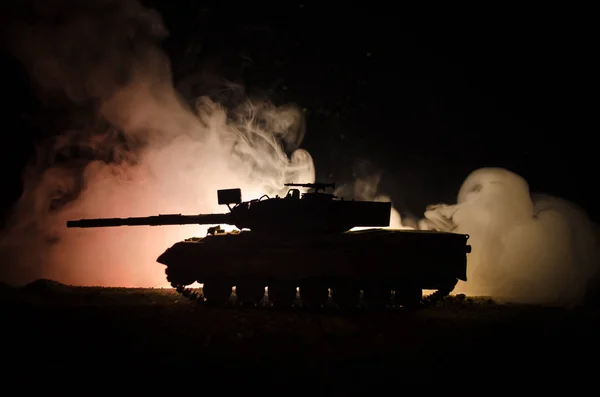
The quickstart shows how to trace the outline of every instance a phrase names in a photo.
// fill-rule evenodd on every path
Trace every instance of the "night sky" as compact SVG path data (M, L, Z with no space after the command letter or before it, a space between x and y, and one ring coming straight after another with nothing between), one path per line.
M390 195L399 211L421 216L426 205L439 202L455 203L459 187L469 173L482 166L504 167L526 177L532 191L554 194L582 205L596 221L600 215L594 204L596 148L592 143L595 127L589 124L593 92L589 77L591 54L585 24L565 10L488 9L434 10L320 6L299 4L261 6L253 3L204 5L195 1L154 1L143 2L159 10L171 35L163 44L171 59L175 82L200 69L244 85L250 95L266 96L277 103L296 103L307 111L307 134L303 145L315 159L318 180L348 182L361 166L384 171L381 191ZM2 204L5 213L20 193L20 173L37 142L62 130L63 103L37 97L22 65L4 50L1 57L2 69L3 111Z

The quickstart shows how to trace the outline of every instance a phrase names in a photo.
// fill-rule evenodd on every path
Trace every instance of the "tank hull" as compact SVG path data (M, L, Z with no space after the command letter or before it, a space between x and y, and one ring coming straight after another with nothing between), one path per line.
M371 289L403 291L409 289L413 290L453 288L458 280L466 280L467 255L469 248L466 235L451 233L424 231L377 229L371 229L338 234L312 235L256 234L248 230L232 234L210 235L204 238L189 239L175 244L160 256L157 261L167 266L168 279L175 287L189 285L197 281L208 286L218 284L223 292L230 291L232 286L254 283L253 300L259 298L263 287L269 285L285 285L289 292L295 286L320 285L320 293L326 298L328 288L338 289L351 288L358 294L359 290Z

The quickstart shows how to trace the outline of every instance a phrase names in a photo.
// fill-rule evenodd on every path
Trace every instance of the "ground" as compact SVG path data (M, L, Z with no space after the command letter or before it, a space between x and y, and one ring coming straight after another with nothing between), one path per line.
M108 369L120 374L181 373L190 371L196 374L194 379L181 375L182 386L222 379L234 379L246 385L296 382L297 386L328 385L340 392L369 384L383 385L389 382L397 386L415 380L452 379L452 390L470 393L473 380L482 380L489 386L510 384L520 378L547 385L549 379L568 382L575 385L594 380L592 373L599 349L600 311L590 307L565 308L496 303L486 298L450 298L433 307L412 312L353 314L204 308L183 298L171 289L137 289L72 287L48 281L40 281L18 290L4 285L0 289L5 347L4 358L44 373L57 370L69 375L79 371L105 376Z

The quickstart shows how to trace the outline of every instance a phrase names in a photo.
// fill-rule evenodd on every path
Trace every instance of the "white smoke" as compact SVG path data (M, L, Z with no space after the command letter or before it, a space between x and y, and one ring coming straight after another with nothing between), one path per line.
M459 283L455 292L486 295L520 301L561 303L580 302L585 292L587 283L598 273L597 242L592 223L584 212L573 204L562 199L544 195L531 195L526 181L515 173L499 168L484 168L472 172L465 180L459 192L456 205L441 204L428 207L423 220L419 224L421 228L469 234L472 251L468 257L468 281Z

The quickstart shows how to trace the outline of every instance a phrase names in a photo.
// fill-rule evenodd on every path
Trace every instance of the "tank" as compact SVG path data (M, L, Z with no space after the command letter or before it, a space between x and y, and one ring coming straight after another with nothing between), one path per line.
M335 188L335 184L316 183L306 184L287 183L290 188L285 197L263 197L243 202L241 189L217 190L218 204L228 206L227 213L190 215L172 214L143 217L86 219L67 221L67 228L182 225L189 224L211 225L206 236L190 238L175 244L156 259L164 266L167 279L181 294L206 304L235 306L355 309L360 308L413 308L437 301L450 293L459 280L467 281L467 255L472 249L467 243L468 235L447 232L389 229L392 202L347 200L323 191ZM226 232L220 225L235 226L236 230ZM435 290L431 295L423 295L423 290ZM308 188L307 192L301 193L299 187Z

